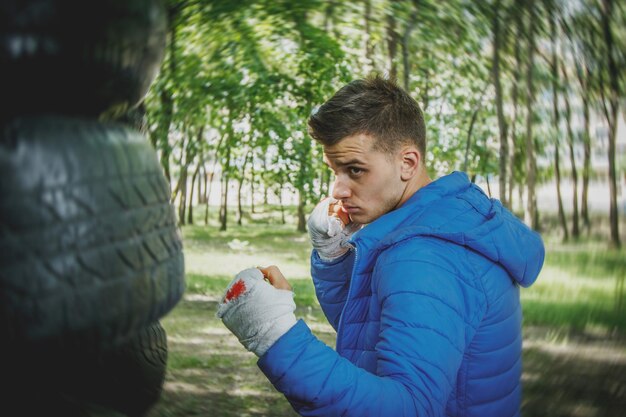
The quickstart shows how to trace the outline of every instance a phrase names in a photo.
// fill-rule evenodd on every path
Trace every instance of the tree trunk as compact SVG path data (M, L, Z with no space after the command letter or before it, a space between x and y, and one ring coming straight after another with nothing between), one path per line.
M403 83L405 91L409 92L410 74L409 49L411 33L414 29L417 23L418 15L418 0L414 0L412 3L412 11L404 33L402 39L402 46L403 68Z
M263 192L263 203L265 207L265 209L268 205L268 191L267 178L264 182L263 187L264 191ZM266 156L264 156L263 161L263 169L266 174L267 172L267 163Z
M242 178L238 180L238 196L237 194L238 202L237 225L242 226L243 211L242 207L241 196L241 192L243 184L243 178Z
M205 214L205 225L209 225L209 214L210 200L210 196L212 188L213 180L214 176L214 172L213 171L211 172L206 174L208 179L208 187L209 188L205 187L206 193L206 198L205 196L206 201Z
M187 196L187 182L188 168L196 157L198 150L197 144L200 143L203 137L204 126L201 126L198 131L196 141L195 143L190 136L186 149L185 166L185 184L184 182L185 190L185 201L188 197L189 206L188 213L188 223L193 225L193 210L192 208L195 183L200 165L200 163L197 164L193 174L189 190L189 196ZM202 160L202 155L201 153L198 160ZM183 217L184 215L184 205L183 207Z
M254 197L255 193L255 179L254 160L251 166L251 179L250 183L251 191L251 196L250 200L251 204L251 213L254 214L255 212L255 207L254 203L255 199Z
M198 204L203 204L205 203L204 199L205 195L203 191L204 179L206 175L205 172L204 161L199 161L200 168L197 188L197 194Z
M228 194L228 185L229 181L228 178L228 174L223 172L221 182L221 199L219 215L220 225L220 231L227 231L227 212L228 206L227 208Z
M306 229L305 206L305 199L303 193L300 189L298 192L298 199L297 216L298 218L297 231L304 233L308 230Z
M619 101L619 77L620 73L614 58L614 54L615 46L610 21L613 11L613 0L602 0L602 28L605 45L605 50L607 55L609 82L608 100L609 108L607 108L606 103L605 94L603 94L603 101L605 114L609 126L608 149L609 181L610 199L610 233L612 246L619 249L621 245L619 234L619 229L617 205L617 192L615 154L616 152L616 139L617 121ZM601 87L603 93L605 88Z
M195 184L200 168L201 164L199 163L198 163L194 172L192 176L192 180L190 190L189 200L188 211L188 219L187 223L189 224L193 224L193 201Z
M163 168L165 176L171 187L171 177L169 161L171 150L169 144L169 130L173 115L173 102L170 91L163 90L160 95L161 107L163 114L158 123L155 133L156 138L153 142L160 153L160 163Z
M186 165L181 168L181 173L179 181L180 186L179 187L179 192L180 196L179 201L179 221L180 225L185 225L185 216L187 197L187 176L188 166Z
M398 36L396 30L396 21L392 11L391 10L387 16L387 45L389 74L389 78L394 81L398 80L397 79L397 66L395 62L395 58L397 50L397 40Z
M536 182L536 171L535 148L533 136L533 112L535 97L535 88L533 76L535 45L535 27L536 21L534 0L529 0L527 3L530 13L528 35L528 59L526 71L527 78L526 82L527 98L526 133L525 142L526 150L527 182L527 202L525 216L525 220L528 225L537 231L539 225L536 204L535 184Z
M243 212L242 205L241 192L243 184L245 177L246 168L249 161L251 154L251 150L247 154L244 159L244 163L241 170L241 175L239 179L238 188L238 210L237 223L240 227L242 224Z
M584 156L582 179L581 215L584 226L589 232L590 222L588 208L588 195L591 155L590 119L590 112L589 101L590 101L588 85L589 73L585 63L586 72L583 76L582 68L577 63L577 74L582 92L583 116L583 134Z
M323 20L324 31L330 35L331 31L335 39L338 39L342 36L337 26L335 9L338 3L334 1L330 1L326 3L326 8L324 12L324 22ZM306 10L302 15L302 20L306 22L307 14Z
M209 173L207 172L206 165L204 165L203 168L203 180L204 184L203 191L204 191L203 196L203 203L208 205L209 203L208 198L209 192L208 194L209 180Z
M220 207L220 231L226 231L227 229L228 200L229 170L230 172L230 147L228 147L226 153L227 153L225 163L223 167L222 176L222 199Z
M493 57L492 74L496 97L496 106L498 122L500 143L499 154L499 194L502 204L506 207L510 207L507 198L506 188L507 186L507 164L509 156L509 150L507 132L507 127L504 115L503 104L503 96L500 75L500 57L501 41L500 18L499 13L501 4L501 0L497 0L493 12L492 30L493 34Z
M181 144L181 152L180 157L178 161L178 166L181 167L181 174L177 183L174 189L171 194L171 198L170 201L173 202L176 200L177 196L181 189L183 180L186 180L186 178L183 178L182 173L183 172L182 167L187 165L188 153L187 151L188 145L186 140L187 138L186 132L182 137ZM182 164L184 159L184 165Z
M574 134L571 123L571 108L567 89L564 94L566 121L568 140L568 144L572 177L573 187L573 209L572 218L573 222L572 227L572 236L575 240L580 236L579 221L578 196L578 176L575 158L574 147ZM563 65L561 68L565 85L569 85L569 81L567 73Z
M480 104L476 108L472 116L469 127L467 135L466 144L465 154L464 158L463 171L466 172L468 171L469 153L471 145L471 141L472 133L478 113L480 109Z
M425 115L430 105L429 86L430 72L427 66L423 64L422 69L424 80L420 89L423 106L422 110ZM430 54L427 50L425 53L424 51L425 60L428 61L430 60Z
M185 131L181 145L181 155L179 161L179 165L181 169L180 177L172 200L176 199L176 194L180 192L179 205L179 222L181 225L185 225L185 218L187 199L187 191L188 169L193 157L191 150L191 146L192 138L189 133L183 129Z
M326 173L325 178L325 195L329 196L330 194L330 190L331 176L332 176L331 172L329 168L326 167L324 168Z
M283 187L281 182L281 184L279 187L278 194L280 207L281 213L281 221L283 225L286 224L285 211L283 201Z
M205 177L205 184L207 180L208 182L208 187L206 184L205 187L206 193L205 224L208 225L209 212L210 200L210 195L214 178L216 168L219 157L220 150L224 139L223 135L218 142L215 150L212 167L209 174ZM221 218L221 211L220 213L220 220ZM227 154L230 155L230 153Z
M172 97L173 95L170 89L164 87L159 96L161 107L162 115L159 119L155 133L156 137L152 141L155 146L160 152L160 162L167 180L171 188L171 177L169 161L171 150L169 144L169 133L170 127L173 117L173 111L174 105ZM169 65L166 67L170 77L174 78L177 70L176 47L177 34L176 29L176 20L170 15L170 36L168 48L169 61Z
M510 132L509 149L508 178L509 182L508 187L508 202L512 208L513 189L515 184L516 144L517 146L517 121L519 116L518 111L519 111L518 100L519 88L521 80L521 68L522 64L521 55L521 39L523 35L523 19L519 18L516 23L516 31L514 47L515 62L513 71L512 100L513 113L509 130ZM519 1L515 3L519 6Z
M554 144L554 163L558 210L558 215L563 234L563 240L566 241L570 238L562 200L561 185L560 160L560 114L558 100L559 66L557 50L556 21L557 15L550 16L550 37L552 45L551 72L552 77L553 115L555 133Z

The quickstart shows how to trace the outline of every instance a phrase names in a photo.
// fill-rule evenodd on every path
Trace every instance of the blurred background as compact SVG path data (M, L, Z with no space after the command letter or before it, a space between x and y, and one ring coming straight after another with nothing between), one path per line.
M535 286L522 291L525 320L523 416L622 416L626 403L626 253L622 247L626 234L626 4L620 0L412 0L299 1L245 0L220 1L169 1L168 47L158 76L142 104L127 118L147 135L157 151L170 188L184 239L187 286L185 298L163 322L168 334L169 356L164 393L150 416L295 416L288 403L257 370L255 356L246 352L215 317L216 303L233 275L246 266L278 264L295 287L298 317L304 317L319 337L333 347L335 334L320 312L308 273L309 246L305 219L315 203L332 189L332 175L322 162L322 149L307 136L306 118L347 81L377 73L396 79L422 106L427 124L427 164L433 179L455 170L463 170L489 194L500 200L545 238L547 254L544 268Z

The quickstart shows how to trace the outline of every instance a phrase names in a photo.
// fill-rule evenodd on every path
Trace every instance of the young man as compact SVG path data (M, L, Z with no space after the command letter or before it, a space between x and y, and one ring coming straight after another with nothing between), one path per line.
M425 131L423 117L417 103L393 83L380 78L353 81L340 90L309 119L310 134L324 146L325 160L336 175L332 197L319 204L308 220L313 247L311 270L318 298L326 316L337 331L336 352L314 337L304 321L295 321L293 298L289 285L277 268L243 270L229 287L218 314L246 347L261 357L258 364L274 386L285 395L297 412L304 416L455 416L510 417L519 415L521 391L522 316L518 289L533 284L542 266L545 251L540 237L517 219L496 200L490 199L462 173L456 172L431 182L425 166Z

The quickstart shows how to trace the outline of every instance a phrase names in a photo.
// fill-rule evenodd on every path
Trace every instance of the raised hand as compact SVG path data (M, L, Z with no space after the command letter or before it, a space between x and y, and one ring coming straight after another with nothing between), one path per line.
M246 269L238 273L228 286L218 308L217 316L221 318L226 327L234 334L245 348L260 357L285 333L296 323L294 295L288 283L278 268L273 266L264 269L266 276L260 269L254 268ZM266 277L276 282L277 288L265 280Z

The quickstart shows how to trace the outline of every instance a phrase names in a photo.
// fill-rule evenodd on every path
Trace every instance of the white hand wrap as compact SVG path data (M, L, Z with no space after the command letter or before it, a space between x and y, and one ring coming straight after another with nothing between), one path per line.
M315 207L308 220L308 230L312 245L317 251L321 259L327 261L331 261L345 254L349 249L348 240L350 236L361 228L360 224L352 222L345 226L339 218L334 216L329 216L329 205L338 201L332 198L326 198Z
M221 318L226 327L235 335L246 349L253 352L260 357L284 334L296 323L294 295L292 291L277 289L264 280L263 274L256 268L242 270L229 285L219 306L217 316Z

